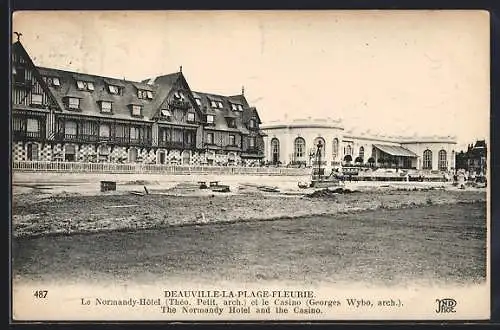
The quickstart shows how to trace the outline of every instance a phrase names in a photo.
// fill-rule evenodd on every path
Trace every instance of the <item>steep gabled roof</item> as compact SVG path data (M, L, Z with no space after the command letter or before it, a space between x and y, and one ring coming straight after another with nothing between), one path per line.
M227 97L232 101L230 102L232 102L243 105L244 108L249 107L249 105L246 99L243 94L238 94L240 95L235 95Z
M238 131L244 134L248 134L249 132L245 124L243 116L241 111L234 111L231 107L231 103L235 103L229 97L221 95L209 93L200 92L196 91L194 94L200 99L202 111L206 114L211 114L215 115L215 128L218 129L230 131ZM223 108L211 108L211 102L212 100L223 103ZM232 128L228 127L227 120L226 118L234 118L235 120L236 128Z
M140 99L137 96L137 84L141 84L139 83L120 79L99 76L43 67L38 67L40 74L46 76L52 76L59 77L60 81L60 86L49 86L50 91L61 105L64 112L73 113L75 111L66 110L63 101L65 97L76 97L80 99L81 114L92 116L102 116L99 101L108 101L113 103L112 108L113 114L108 116L111 118L137 120L139 119L131 115L130 104L138 105L142 106L143 120L149 120L152 107L154 100ZM80 90L77 87L77 80L94 83L94 91ZM109 93L108 87L110 84L122 87L123 91L121 95L116 95ZM154 86L150 87L154 91Z
M28 65L32 70L35 77L43 90L48 96L52 102L53 106L57 106L57 110L62 110L62 104L60 104L55 96L52 92L47 84L43 80L41 76L31 58L25 49L19 41L16 41L12 46L12 51L17 53L25 59Z
M151 79L143 80L142 83L150 85L153 84L157 86L156 92L156 96L152 104L151 110L149 114L148 114L150 118L154 118L159 112L163 104L166 100L168 96L179 79L182 73L180 72L159 76Z
M244 108L243 115L244 121L247 122L252 118L256 118L259 124L262 124L262 122L258 113L257 109L254 107L246 107L248 108Z

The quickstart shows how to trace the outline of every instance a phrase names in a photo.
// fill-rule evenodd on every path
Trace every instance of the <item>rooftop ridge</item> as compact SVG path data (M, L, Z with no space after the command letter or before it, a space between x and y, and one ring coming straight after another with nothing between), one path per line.
M131 80L120 78L113 77L100 75L89 73L80 72L61 69L42 66L36 66L37 70L55 71L68 74L73 74L92 77L93 78L116 80L129 83L136 84L147 84L143 81L135 80Z

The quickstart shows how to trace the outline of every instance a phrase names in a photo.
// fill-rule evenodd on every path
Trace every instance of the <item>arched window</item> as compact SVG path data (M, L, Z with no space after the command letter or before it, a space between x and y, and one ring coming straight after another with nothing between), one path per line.
M332 148L332 156L334 160L338 154L339 146L339 140L336 138L333 139Z
M158 152L158 160L157 160L159 164L165 164L166 160L166 155L164 151L163 150Z
M352 155L352 147L349 145L347 145L345 153L347 155Z
M110 149L109 147L105 145L102 145L98 147L99 163L100 162L105 162L109 161Z
M272 163L275 164L279 162L280 156L280 144L278 139L277 138L273 138L271 141L271 153Z
M27 151L26 149L27 155L27 160L30 161L37 161L38 159L39 153L39 149L38 144L33 143L29 143L28 145L27 143Z
M75 145L71 144L68 144L64 146L64 157L65 161L72 162L76 161L76 149ZM66 134L68 134L67 132Z
M306 146L305 141L303 138L299 137L295 139L294 148L294 153L296 158L301 158L305 157L305 148Z
M236 154L234 152L230 152L229 154L228 152L228 165L235 165L236 163Z
M364 157L364 148L362 145L359 149L359 156L363 161Z
M427 149L423 153L423 169L432 169L432 151Z
M137 149L135 148L130 148L129 151L129 161L133 163L137 161Z
M189 165L190 163L191 156L189 151L188 150L184 150L182 153L182 164L185 165Z
M438 154L438 169L442 171L446 171L447 169L447 154L445 150L440 150Z

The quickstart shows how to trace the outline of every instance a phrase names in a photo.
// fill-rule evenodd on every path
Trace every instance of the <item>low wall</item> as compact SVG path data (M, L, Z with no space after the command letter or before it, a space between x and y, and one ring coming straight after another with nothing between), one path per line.
M270 175L293 176L301 176L310 174L310 169L304 168L287 168L265 167L250 167L228 166L201 166L179 165L136 164L100 163L66 162L19 161L15 161L11 163L13 172L45 172L68 173L95 173L138 174L198 174L251 175Z

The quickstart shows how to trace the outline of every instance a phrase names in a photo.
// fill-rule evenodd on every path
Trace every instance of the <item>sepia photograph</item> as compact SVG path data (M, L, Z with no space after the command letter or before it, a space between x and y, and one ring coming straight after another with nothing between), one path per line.
M11 234L12 317L13 321L74 320L164 320L169 321L238 320L487 320L490 316L490 165L490 22L488 12L475 10L212 11L22 11L13 13L11 50Z

